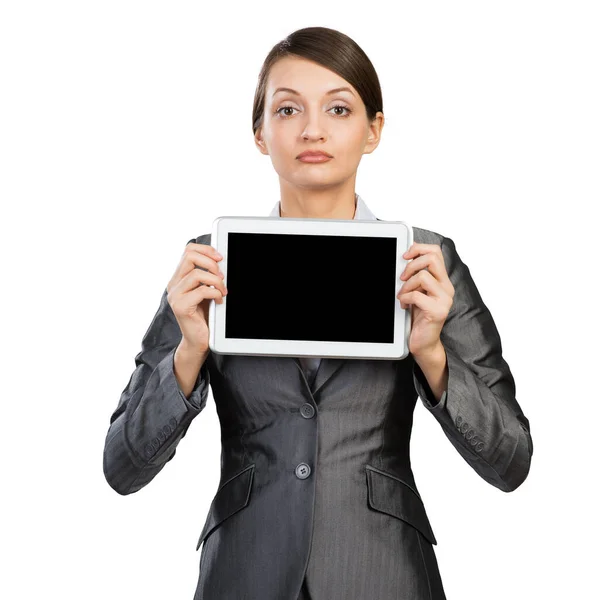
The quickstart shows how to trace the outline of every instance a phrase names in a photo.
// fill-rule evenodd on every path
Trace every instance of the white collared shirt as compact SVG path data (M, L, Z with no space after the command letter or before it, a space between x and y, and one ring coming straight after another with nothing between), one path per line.
M298 357L306 375L310 386L311 386L321 361L321 358L317 357ZM377 219L360 196L355 193L356 202L355 207L355 213L353 219L366 220L375 220ZM269 216L272 217L281 217L280 210L280 201L277 201Z

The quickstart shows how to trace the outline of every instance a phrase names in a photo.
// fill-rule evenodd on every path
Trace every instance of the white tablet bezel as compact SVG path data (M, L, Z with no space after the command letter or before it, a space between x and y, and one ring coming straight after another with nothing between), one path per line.
M400 307L400 302L396 297L396 306L393 343L337 342L321 341L224 338L227 298L226 294L221 305L211 299L209 307L209 346L211 351L220 354L276 356L307 356L341 358L360 358L388 360L405 358L409 354L408 346L411 324L411 310ZM413 231L411 226L403 221L318 219L294 218L222 216L213 221L211 244L224 258L218 262L227 282L228 233L232 232L259 233L284 233L289 234L393 237L397 238L396 280L395 295L399 293L402 283L400 276L408 261L402 256L413 243Z

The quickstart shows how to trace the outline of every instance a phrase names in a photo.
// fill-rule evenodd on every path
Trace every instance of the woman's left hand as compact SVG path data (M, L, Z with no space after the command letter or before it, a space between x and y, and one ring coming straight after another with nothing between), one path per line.
M408 305L412 305L411 328L409 343L409 350L414 357L423 356L435 349L441 344L440 334L453 302L454 288L448 276L440 246L436 244L414 243L403 256L406 260L412 258L399 278L404 282L397 296L401 303L402 308L406 309Z

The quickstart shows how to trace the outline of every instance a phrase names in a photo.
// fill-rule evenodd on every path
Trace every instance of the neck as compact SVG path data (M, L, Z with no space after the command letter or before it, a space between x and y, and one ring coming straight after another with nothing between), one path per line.
M296 194L292 195L283 193L279 205L280 217L297 218L307 218L351 220L354 218L357 202L357 194L353 191L351 192L333 196L330 194L315 195L312 193L308 195Z

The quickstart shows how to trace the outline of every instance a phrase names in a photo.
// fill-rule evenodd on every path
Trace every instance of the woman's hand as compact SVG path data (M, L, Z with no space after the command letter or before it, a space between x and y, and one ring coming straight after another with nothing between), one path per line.
M184 253L173 276L167 286L167 298L182 333L182 340L191 348L200 354L208 351L209 341L208 313L210 300L215 299L220 305L223 301L223 296L227 294L227 290L224 284L224 276L217 263L223 258L212 246L190 242L186 246Z
M436 244L414 243L402 257L407 258L414 258L406 266L400 278L404 282L398 295L402 308L412 305L411 330L409 342L409 350L414 357L423 356L437 348L441 345L440 334L453 302L454 288L448 276L440 246Z

